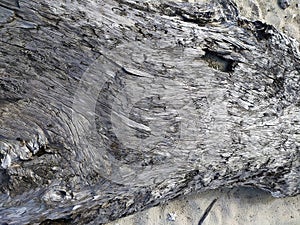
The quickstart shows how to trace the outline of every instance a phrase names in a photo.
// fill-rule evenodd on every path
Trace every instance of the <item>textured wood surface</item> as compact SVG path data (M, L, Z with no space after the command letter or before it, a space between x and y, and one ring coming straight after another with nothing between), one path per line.
M68 1L20 2L19 6L1 0L0 11L0 76L0 156L1 160L0 181L0 220L9 223L50 223L56 221L78 224L88 224L103 223L197 190L203 191L220 187L253 186L270 191L275 197L290 196L299 194L300 90L300 55L295 42L272 27L257 21L253 22L238 18L238 10L231 1L215 1L209 4L200 4L121 1Z

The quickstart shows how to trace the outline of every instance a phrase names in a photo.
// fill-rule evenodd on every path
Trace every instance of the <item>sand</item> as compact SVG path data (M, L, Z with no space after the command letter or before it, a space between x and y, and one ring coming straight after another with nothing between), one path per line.
M120 219L108 224L111 225L197 225L203 213L210 203L216 198L219 198L203 223L203 225L251 225L255 224L262 225L300 225L300 196L285 198L282 199L274 198L267 193L256 189L242 188L229 190L211 191L200 194L191 195L168 203L161 206L152 208L136 214Z

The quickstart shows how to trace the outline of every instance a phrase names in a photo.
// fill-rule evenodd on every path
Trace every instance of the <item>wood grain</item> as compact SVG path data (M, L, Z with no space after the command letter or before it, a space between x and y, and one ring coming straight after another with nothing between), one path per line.
M195 191L203 191L220 187L251 186L270 191L276 197L291 196L299 194L299 173L300 113L299 84L300 56L296 41L279 32L273 27L258 21L252 22L240 18L235 4L230 1L216 1L206 4L170 3L125 1L66 1L20 2L20 8L9 5L1 7L0 30L1 37L0 54L0 148L1 168L0 172L1 190L0 220L13 224L51 223L57 221L76 224L101 224Z

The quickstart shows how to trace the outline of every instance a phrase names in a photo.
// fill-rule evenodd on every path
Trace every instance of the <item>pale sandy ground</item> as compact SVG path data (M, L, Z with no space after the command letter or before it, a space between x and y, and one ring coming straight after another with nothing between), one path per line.
M152 208L125 218L109 223L109 225L197 225L203 213L209 204L216 198L218 199L202 225L300 225L300 196L285 198L282 199L274 198L267 193L254 189L239 188L241 189L224 190L220 191L211 191L199 194L190 195L161 206Z
M259 190L242 188L242 189L225 190L213 191L187 196L160 206L152 208L107 224L108 225L197 225L203 213L209 204L217 197L218 199L202 225L296 225L300 225L300 196L286 198L280 199L274 198L268 194ZM300 0L291 0L291 6L284 10L278 7L277 0L236 0L242 16L254 20L260 20L273 25L279 30L296 39L300 42ZM197 0L203 2L207 0Z

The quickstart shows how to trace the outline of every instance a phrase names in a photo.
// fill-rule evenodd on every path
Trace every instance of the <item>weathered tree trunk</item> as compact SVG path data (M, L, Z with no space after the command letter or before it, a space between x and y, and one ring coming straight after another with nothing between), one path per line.
M221 0L206 4L145 3L126 0L82 1L46 1L41 2L35 1L20 1L20 8L1 0L0 9L0 157L1 161L0 178L0 221L11 224L46 223L53 221L62 221L78 224L97 224L109 221L194 191L202 191L221 187L252 186L268 190L276 197L296 195L300 190L299 164L300 130L300 55L296 42L282 34L270 25L240 19L235 5L230 1Z

